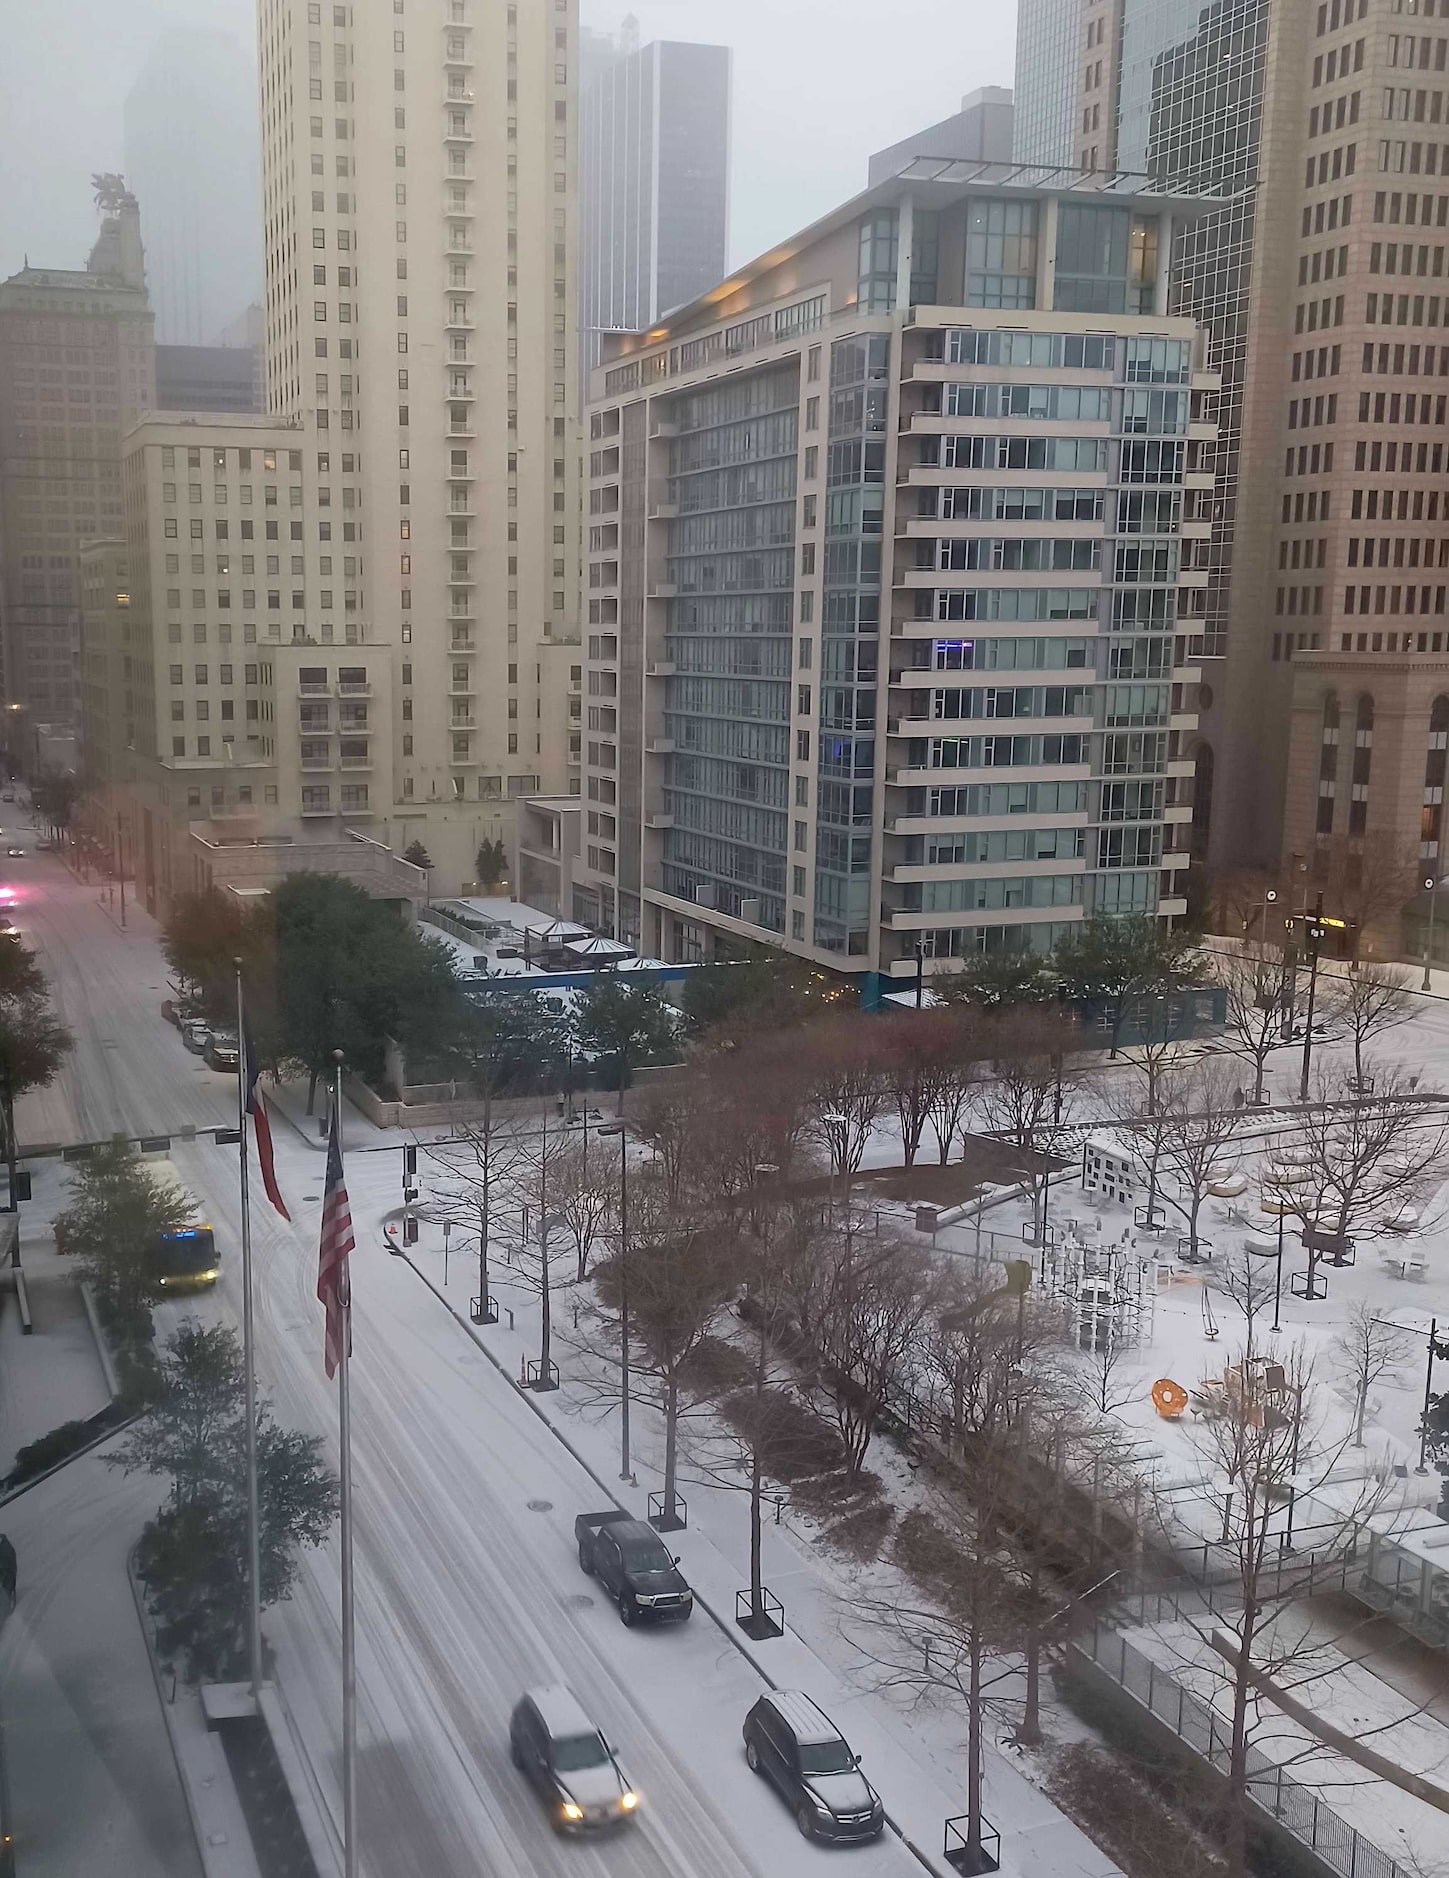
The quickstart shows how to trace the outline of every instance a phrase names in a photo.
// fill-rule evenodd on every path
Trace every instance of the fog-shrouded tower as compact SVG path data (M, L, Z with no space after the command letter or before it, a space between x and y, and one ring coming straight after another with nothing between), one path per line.
M599 361L603 330L644 330L672 307L687 302L723 279L728 266L731 53L727 47L665 40L638 47L629 36L614 56L596 43L591 62L595 71L582 98L581 240L581 342L586 369Z
M219 332L259 296L262 274L259 126L254 68L249 50L227 33L173 28L157 41L123 105L126 177L140 204L149 289L159 344L192 347L217 344Z
M327 529L350 632L391 648L392 840L426 842L440 883L469 878L478 841L503 832L513 798L540 788L565 789L567 754L545 746L542 643L574 630L579 556L575 374L576 0L398 0L393 6L313 0L259 0L268 401L272 413L300 421L321 464L317 496L333 510L301 525Z

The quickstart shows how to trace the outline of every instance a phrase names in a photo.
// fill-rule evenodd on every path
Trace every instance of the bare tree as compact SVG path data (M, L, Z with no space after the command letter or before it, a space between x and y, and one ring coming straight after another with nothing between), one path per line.
M1310 1365L1299 1347L1277 1362L1244 1354L1198 1392L1204 1414L1182 1427L1206 1479L1225 1481L1221 1533L1211 1542L1216 1584L1226 1580L1226 1593L1207 1600L1203 1610L1186 1600L1179 1609L1193 1646L1180 1652L1196 1673L1206 1672L1220 1684L1230 1716L1225 1776L1224 1846L1230 1878L1246 1878L1247 1835L1252 1806L1249 1787L1252 1744L1264 1725L1258 1691L1290 1678L1322 1654L1323 1638L1301 1621L1288 1621L1291 1608L1323 1586L1326 1568L1353 1555L1365 1521L1385 1504L1386 1488L1374 1477L1347 1495L1340 1480L1332 1497L1317 1497L1345 1452L1348 1439L1331 1440L1316 1412ZM1301 1554L1282 1549L1288 1508L1308 1496L1328 1520L1314 1525L1312 1550ZM1180 1500L1164 1495L1155 1508L1170 1542L1182 1542Z
M1370 1391L1386 1372L1407 1358L1408 1344L1404 1330L1379 1317L1371 1303L1358 1300L1351 1309L1347 1321L1332 1344L1332 1360L1339 1374L1352 1389L1354 1400L1354 1447L1364 1447L1364 1427Z
M452 1140L422 1144L426 1156L439 1169L426 1202L428 1216L478 1234L479 1303L486 1312L489 1299L489 1249L499 1208L508 1206L514 1179L521 1167L525 1125L512 1114L506 1114L491 1092L485 1091L481 1116L475 1120L456 1124Z
M1268 924L1278 912L1279 931L1281 935L1281 909L1268 901L1267 895L1277 884L1276 876L1266 869L1239 869L1216 874L1210 883L1210 907L1215 920L1212 930L1233 937L1262 941L1269 937Z
M964 1702L967 1717L965 1870L979 1870L988 1822L983 1811L983 1757L986 1722L993 1716L1020 1716L1022 1695L1009 1696L991 1670L996 1657L1023 1653L1029 1634L1042 1629L1051 1608L1013 1551L1010 1534L1022 1455L1009 1427L980 1431L964 1460L966 1490L960 1495L939 1492L903 1519L895 1550L916 1591L855 1595L845 1619L847 1634L877 1685L922 1697L944 1690Z
M713 1332L740 1276L734 1235L714 1221L672 1203L664 1180L641 1175L630 1179L628 1241L594 1269L599 1303L613 1313L621 1303L622 1260L628 1258L629 1372L636 1383L656 1386L664 1428L664 1518L669 1526L676 1524L681 1426L690 1403L707 1411L716 1406L713 1395L690 1384L694 1357ZM592 1338L588 1342L602 1398L612 1405L617 1401L619 1364L613 1351L602 1353Z
M898 1117L905 1166L914 1166L928 1122L933 1127L941 1163L945 1165L953 1136L958 1130L973 1077L970 1053L971 1017L966 1009L947 1007L928 1011L901 1011L878 1021L873 1033L879 1045L881 1069Z
M1159 1143L1158 1165L1165 1177L1162 1198L1182 1218L1189 1236L1188 1259L1195 1263L1199 1256L1199 1222L1202 1208L1213 1188L1232 1172L1241 1153L1234 1140L1238 1114L1232 1100L1236 1080L1221 1058L1202 1059L1171 1079L1161 1093L1160 1112L1168 1121Z
M1276 1259L1271 1260L1243 1245L1216 1263L1215 1275L1218 1288L1244 1313L1244 1353L1250 1360L1259 1353L1257 1322L1274 1298L1280 1278Z
M1267 1065L1272 1051L1283 1039L1283 960L1281 944L1252 941L1236 952L1216 958L1215 971L1225 989L1225 1037L1230 1052L1251 1064L1254 1078L1252 1100L1255 1105L1264 1102Z
M1366 945L1370 953L1380 941L1391 950L1398 948L1401 910L1416 891L1421 871L1417 842L1378 838L1368 843L1340 835L1314 849L1311 890L1323 890L1326 910L1351 922L1349 953L1356 961Z
M1040 1243L1044 1232L1051 1163L1071 1137L1077 1087L1063 1080L1063 1058L1069 1034L1055 1013L1023 1007L1001 1013L993 1021L988 1043L991 1078L982 1088L981 1105L988 1128L1020 1152L1032 1206L1034 1242Z
M538 1296L540 1309L539 1386L547 1388L552 1371L552 1305L554 1284L555 1236L562 1221L563 1185L560 1169L569 1147L567 1136L544 1112L539 1130L520 1138L517 1155L509 1169L508 1193L521 1222L518 1242L519 1274L526 1286Z
M834 1233L822 1244L815 1261L821 1298L816 1330L824 1365L822 1378L847 1455L850 1479L857 1479L891 1387L901 1381L906 1358L913 1349L933 1300L933 1265L928 1254L893 1235L867 1232L855 1207L847 1206L843 1220L837 1214Z
M1412 1020L1420 1007L1410 988L1410 974L1391 965L1363 964L1341 978L1330 981L1327 1019L1340 1025L1353 1041L1354 1079L1361 1093L1364 1088L1365 1049L1372 1040Z
M793 1041L802 1055L810 1096L809 1129L816 1142L829 1152L845 1177L857 1171L875 1126L891 1105L892 1095L874 1029L852 1017L832 1018L795 1034Z
M1442 1176L1449 1143L1449 1125L1417 1099L1404 1070L1380 1065L1375 1070L1376 1095L1370 1102L1361 1099L1339 1070L1319 1071L1312 1100L1302 1111L1295 1178L1281 1184L1280 1203L1296 1217L1308 1235L1329 1235L1341 1241L1377 1238ZM1310 1270L1315 1261L1310 1243Z
M608 1150L612 1143L596 1142L591 1153L586 1134L581 1138L568 1138L559 1151L554 1170L555 1210L573 1236L578 1283L587 1279L590 1249L618 1208L618 1186L615 1156Z

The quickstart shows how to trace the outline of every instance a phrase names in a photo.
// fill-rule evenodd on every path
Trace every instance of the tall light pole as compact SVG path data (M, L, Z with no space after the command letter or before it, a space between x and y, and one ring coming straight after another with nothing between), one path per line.
M1431 973L1437 890L1444 882L1444 877L1431 875L1424 878L1423 886L1429 895L1429 911L1426 942L1423 957L1423 972L1421 990L1427 993L1431 988Z
M597 1133L606 1136L618 1135L620 1146L620 1238L619 1279L621 1343L621 1480L632 1484L630 1429L630 1338L628 1279L627 1130L622 1122L601 1125Z

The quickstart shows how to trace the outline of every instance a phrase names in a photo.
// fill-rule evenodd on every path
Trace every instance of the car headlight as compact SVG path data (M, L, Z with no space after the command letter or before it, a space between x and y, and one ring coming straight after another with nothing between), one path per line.
M627 1812L634 1810L638 1804L638 1795L631 1790L626 1790L620 1796L620 1809Z
M577 1803L565 1800L562 1805L562 1817L569 1821L580 1821L584 1818L583 1810Z
M652 1606L655 1602L654 1595L634 1594L634 1602L637 1606L644 1607Z

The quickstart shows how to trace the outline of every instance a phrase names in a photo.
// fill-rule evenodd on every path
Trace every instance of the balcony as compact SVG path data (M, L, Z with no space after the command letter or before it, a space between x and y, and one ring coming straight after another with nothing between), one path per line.
M372 696L373 688L370 680L338 681L337 690L338 696L342 698L368 698Z
M645 675L650 678L667 678L675 676L677 672L677 666L675 661L671 659L656 659L648 662Z
M675 824L675 818L673 813L657 808L646 809L644 816L644 823L647 828L662 831L672 828Z
M344 756L340 758L339 763L340 768L345 771L364 771L371 770L375 765L373 756L369 754L364 756Z
M455 653L474 653L477 649L476 643L471 635L459 635L455 634L450 642L449 651Z
M444 142L448 145L471 145L474 140L474 133L471 125L455 125L450 123L444 130Z
M471 714L461 716L456 716L449 720L449 732L457 732L470 731L478 727L478 720Z
M304 756L300 758L300 768L304 771L330 771L333 766L333 759L329 753L321 755Z
M320 698L324 699L330 697L331 689L329 682L325 680L319 682L315 681L299 681L297 687L297 696L302 699L315 698Z
M449 310L444 322L445 330L470 332L476 330L476 322L471 318L468 308L456 307Z
M478 695L478 684L475 676L471 674L466 680L453 679L448 688L448 695L453 698L472 697Z
M672 737L660 735L645 738L645 750L647 754L659 756L674 754L676 748L676 740Z
M330 817L337 812L335 807L329 802L308 801L304 795L300 809L300 814L304 817Z
M676 597L678 593L678 588L675 582L663 579L657 579L650 582L648 589L648 597L655 599L670 599ZM609 584L617 584L617 579Z

